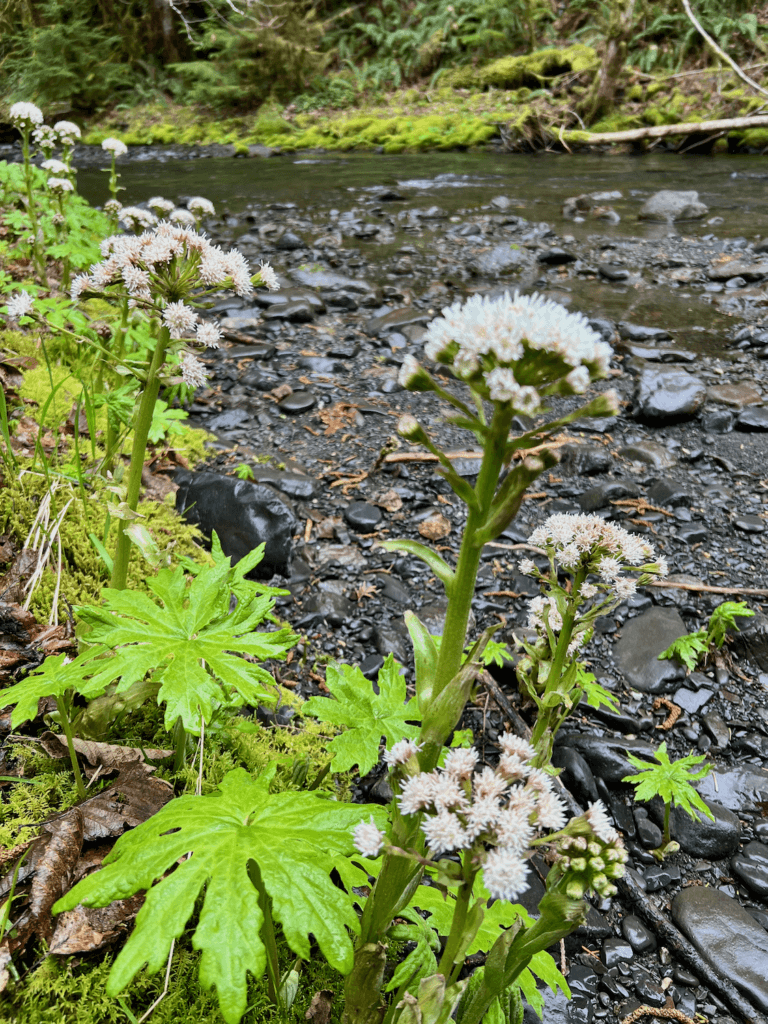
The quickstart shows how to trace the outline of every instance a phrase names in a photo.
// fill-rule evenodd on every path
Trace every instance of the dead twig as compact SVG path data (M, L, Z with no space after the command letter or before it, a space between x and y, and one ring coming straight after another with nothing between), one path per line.
M706 31L694 15L690 5L689 0L681 0L686 14L696 29L712 50L732 68L739 78L762 95L768 96L768 91L748 76L741 68L717 43Z
M648 587L681 589L696 592L727 594L737 594L768 597L768 589L762 588L752 588L732 586L717 586L702 584L662 581L653 581L642 585Z
M690 122L667 125L652 126L615 132L592 133L586 139L581 131L576 139L573 132L566 133L569 142L585 145L600 145L608 143L616 143L638 141L652 138L656 139L674 135L681 135L716 132L741 128L764 127L768 126L768 115L759 115L690 123Z
M651 1007L644 1005L639 1007L623 1018L620 1024L634 1024L644 1016L649 1015L658 1018L678 1021L682 1024L697 1024L694 1020L681 1011L675 1008L661 1007Z
M666 707L669 713L666 719L661 724L657 726L657 729L668 731L672 728L682 713L682 709L667 698L659 697L653 701L653 709L657 710L662 707Z

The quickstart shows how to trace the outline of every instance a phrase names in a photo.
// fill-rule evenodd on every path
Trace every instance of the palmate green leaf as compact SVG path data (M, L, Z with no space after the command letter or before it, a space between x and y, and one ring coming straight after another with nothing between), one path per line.
M161 570L146 583L156 599L143 592L104 590L104 605L77 607L78 617L90 626L88 649L67 665L56 659L47 659L41 671L3 691L4 706L16 705L11 719L14 727L36 714L38 698L50 695L58 696L71 689L90 699L100 696L114 682L114 693L121 693L148 676L159 685L158 703L165 703L165 726L169 730L180 716L187 732L199 733L202 719L208 723L216 704L274 702L275 692L264 689L275 682L265 669L233 653L248 654L261 661L272 658L281 659L297 638L286 628L267 633L253 631L272 609L272 596L263 593L249 601L240 601L230 614L229 608L233 579L236 586L238 575L225 558L213 566L203 566L188 587L183 566Z
M326 684L334 699L313 697L306 701L301 711L336 726L345 727L345 731L330 741L329 748L334 755L330 770L337 773L346 771L357 765L361 776L367 774L377 762L381 737L385 738L388 747L404 738L416 739L420 728L410 723L421 720L415 699L406 701L406 682L400 671L401 667L390 653L378 674L378 695L374 692L372 683L365 678L357 666L335 663L329 664L326 673Z
M671 763L666 750L666 743L662 743L654 755L657 764L645 761L629 753L627 757L631 764L639 770L637 774L625 777L621 780L636 786L635 798L641 801L649 801L658 796L668 805L672 804L680 806L693 818L697 818L696 809L714 821L714 816L692 784L709 774L710 766L706 765L695 771L695 767L705 760L704 755L689 755Z
M705 631L700 629L699 631L681 637L676 640L664 651L658 655L658 660L670 659L676 659L685 666L689 672L694 671L701 658L708 652L709 646Z
M350 933L360 931L353 896L333 884L329 876L333 859L353 851L352 828L361 820L373 817L378 827L385 827L386 813L382 807L336 803L306 792L269 793L273 767L254 780L243 768L228 772L216 793L205 796L184 796L168 803L160 812L119 839L101 869L80 882L53 907L57 914L79 905L98 907L147 889L148 893L131 936L113 965L106 992L114 997L125 989L144 965L152 974L165 966L172 940L181 936L203 889L204 898L191 944L201 952L200 983L206 989L215 986L223 1018L230 1024L237 1024L246 1010L248 973L260 978L266 963L259 896L247 867L252 860L256 864L275 919L281 925L286 942L298 957L310 959L312 935L330 966L348 974L354 958Z

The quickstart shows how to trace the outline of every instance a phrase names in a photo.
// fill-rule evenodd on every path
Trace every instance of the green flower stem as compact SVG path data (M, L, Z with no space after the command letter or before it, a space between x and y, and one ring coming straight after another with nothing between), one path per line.
M32 248L33 252L33 259L42 285L47 288L47 279L44 255L41 251L38 235L39 229L37 210L34 193L33 172L30 156L29 141L29 127L21 128L23 161L26 192L26 203L31 225L33 240Z
M559 691L566 695L571 690L575 673L571 671L564 671L578 610L580 590L585 578L585 570L580 570L576 575L565 615L544 691L544 697ZM540 707L530 741L537 751L534 764L537 768L550 762L556 731L556 721L562 715L559 705L549 707Z
M73 736L69 715L68 703L63 697L56 698L57 708L61 725L65 735L78 793L81 800L85 800L87 796L74 745Z
M128 506L133 512L137 508L140 490L142 472L149 433L160 386L160 371L164 363L166 351L170 341L170 333L167 327L161 327L147 375L147 379L138 410L133 423L134 437L129 467L126 500ZM110 587L121 590L126 588L129 556L130 552L130 538L124 533L125 520L120 520L118 524L118 536Z
M450 930L438 967L438 972L447 979L451 978L456 963L460 958L460 954L464 941L464 933L473 893L473 885L477 872L472 870L469 864L471 853L462 857L464 879L458 893Z
M663 846L668 846L671 840L670 826L671 800L670 801L665 802L664 825Z

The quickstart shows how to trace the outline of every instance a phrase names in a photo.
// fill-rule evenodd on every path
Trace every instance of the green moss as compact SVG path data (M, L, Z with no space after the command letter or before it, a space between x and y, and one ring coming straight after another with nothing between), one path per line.
M645 92L643 88L639 83L635 83L625 92L625 98L629 101L634 102L638 102L644 99Z
M742 145L754 148L761 149L768 147L768 128L750 128L738 133L739 140Z
M93 954L68 958L48 957L37 969L17 983L12 982L4 994L4 1004L0 1021L4 1024L127 1024L128 1018L119 1001L104 994L106 984L116 953L100 951ZM198 979L200 954L192 949L189 937L185 932L177 942L174 951L168 991L151 1014L152 1024L222 1024L215 991L203 992ZM326 988L334 994L330 1024L338 1024L343 1004L343 978L318 955L301 965L299 987L295 1002L285 1018L281 1018L269 1002L265 978L250 981L248 997L248 1009L241 1024L305 1024L305 1016L315 992ZM163 992L164 970L150 976L141 971L121 998L137 1020ZM290 969L295 958L281 937L278 929L278 954L283 970Z
M660 92L664 90L665 86L663 82L654 82L647 86L646 95L649 99L655 96Z
M63 480L52 501L51 521L70 502L59 531L62 548L62 566L58 609L59 621L65 621L68 615L68 605L87 604L98 600L108 574L88 535L91 531L103 541L108 507L105 485L96 480L84 507L77 486ZM49 489L46 479L39 469L7 482L0 492L0 532L7 532L17 548L22 545L40 508L40 502ZM151 501L139 503L138 511L144 517L141 521L153 535L162 549L171 544L174 556L201 557L199 531L180 517L170 505ZM50 562L34 591L30 608L39 621L46 622L50 616L56 584L56 572ZM133 548L129 568L129 587L144 589L147 568L137 549ZM107 539L107 550L113 550L116 538L116 524L113 520Z
M64 811L78 802L79 797L68 760L57 761L46 757L38 752L36 748L26 746L21 743L15 743L8 746L8 755L14 766L33 782L22 781L14 783L3 789L0 805L0 849L6 850L35 837L39 832L39 824L53 815Z
M500 58L478 68L467 67L453 70L444 75L442 81L456 88L488 88L492 86L509 89L527 86L536 89L548 80L564 74L596 69L598 60L595 50L591 47L578 43L565 48L547 48L528 54Z

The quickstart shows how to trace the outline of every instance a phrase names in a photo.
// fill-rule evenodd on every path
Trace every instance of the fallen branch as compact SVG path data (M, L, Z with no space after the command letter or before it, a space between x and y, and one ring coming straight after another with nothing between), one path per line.
M689 0L682 0L682 4L689 19L700 34L713 51L722 59L726 61L739 77L748 85L763 95L768 97L768 92L760 85L750 78L746 74L739 66L717 43L706 31L696 18L690 6Z
M768 1024L766 1017L753 1006L730 981L718 974L685 937L646 896L629 875L615 881L621 898L632 905L674 955L706 984L715 995L723 1001L748 1024Z
M681 589L696 592L716 593L725 595L734 594L768 597L768 589L731 586L718 586L702 584L664 581L654 581L642 585L648 587Z
M564 137L567 142L586 145L599 145L607 143L616 143L637 141L649 138L660 138L668 136L715 132L740 128L768 127L768 115L754 115L709 121L680 123L671 125L649 126L642 128L613 132L588 133L576 130L565 132Z

